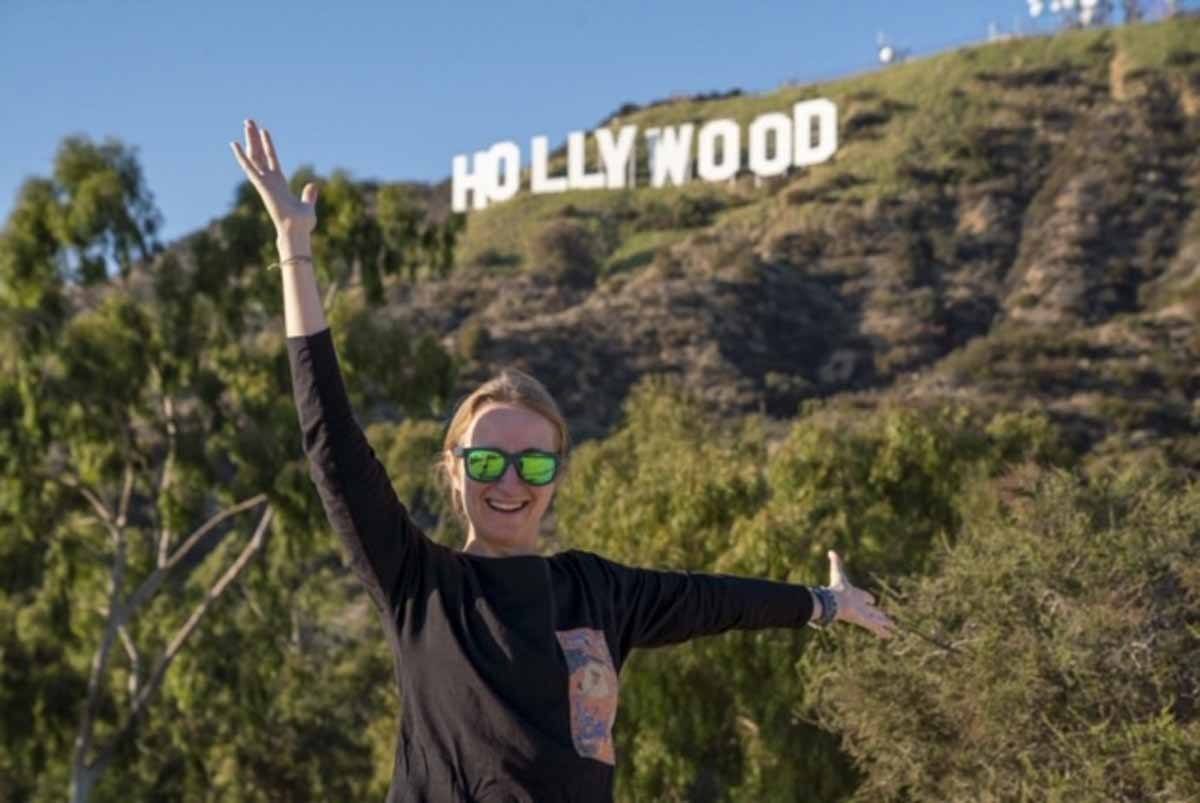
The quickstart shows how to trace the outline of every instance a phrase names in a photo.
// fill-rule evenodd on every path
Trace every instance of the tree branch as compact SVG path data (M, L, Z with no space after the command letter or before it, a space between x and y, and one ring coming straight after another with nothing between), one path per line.
M266 501L266 494L261 493L235 504L212 516L189 536L170 556L164 565L164 569L170 569L187 555L200 539L223 521L232 516Z
M322 304L324 312L328 315L330 312L339 289L337 281L331 281L324 297Z
M120 600L125 570L125 541L123 529L107 521L114 538L114 552L110 579L108 613L101 642L93 659L87 687L87 694L82 708L74 747L73 764L75 772L86 767L88 754L92 748L95 717L99 706L102 679L106 673L113 643L124 616Z
M130 616L136 613L147 600L157 592L169 573L199 542L201 538L224 520L245 510L266 501L266 494L258 494L221 511L214 515L190 535L165 562L156 567L130 596L125 605L125 615Z
M213 604L240 574L263 545L274 511L268 506L261 516L252 537L234 561L208 591L187 620L173 636L161 658L135 698L130 715L120 730L104 748L92 767L97 771L101 771L111 759L117 746L130 735L153 694L159 688L171 663Z
M123 488L119 502L116 526L123 529L126 524L130 500L132 493L134 478L134 472L132 463L127 462L125 467Z
M114 519L113 515L96 493L89 488L77 477L72 474L68 474L60 479L64 484L77 490L86 498L98 515L107 525L111 525Z
M126 627L123 624L118 627L118 633L131 664L130 676L128 686L128 688L131 698L136 698L139 689L140 673L140 664L139 655Z
M177 448L177 428L174 409L173 398L169 395L164 394L162 402L163 412L165 418L168 442L168 449L159 485L157 498L161 501L169 491L174 478L174 470ZM161 567L166 564L173 534L165 519L161 524L158 543L157 566Z

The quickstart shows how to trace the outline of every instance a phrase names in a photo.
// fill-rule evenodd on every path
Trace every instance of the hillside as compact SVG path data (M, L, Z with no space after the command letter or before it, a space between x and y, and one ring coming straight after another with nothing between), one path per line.
M1047 410L1077 447L1099 455L1161 450L1175 464L1200 468L1200 410L1195 410L1200 272L1200 17L1184 16L1170 21L1018 39L956 50L836 81L753 95L735 91L622 108L601 118L601 125L651 127L732 117L743 127L763 112L786 110L796 101L827 96L839 106L839 150L830 162L760 181L746 171L727 183L650 188L641 146L636 189L529 194L467 214L448 277L386 280L383 315L435 334L462 362L456 393L463 394L502 365L517 364L543 379L560 399L580 438L609 432L633 384L646 375L675 375L724 415L761 411L782 422L810 399L833 399L868 408L891 401L923 404L955 399L982 406ZM403 183L403 191L433 222L447 219L449 180L433 186ZM354 195L386 230L376 182L353 183L343 173L334 192ZM551 155L551 172L563 171L565 148ZM170 248L185 253L193 236Z
M1200 251L1200 19L1009 41L952 52L828 84L787 88L771 94L658 104L609 120L648 126L731 117L741 123L804 98L829 97L839 106L840 150L831 162L756 185L749 175L728 184L519 196L469 216L450 279L389 289L391 314L436 329L447 345L469 359L463 389L500 364L521 364L549 383L584 436L610 427L631 385L646 373L676 374L723 411L791 416L803 400L851 394L867 405L892 396L926 402L951 396L991 404L1045 407L1082 446L1108 451L1160 442L1187 465L1200 463L1195 394Z

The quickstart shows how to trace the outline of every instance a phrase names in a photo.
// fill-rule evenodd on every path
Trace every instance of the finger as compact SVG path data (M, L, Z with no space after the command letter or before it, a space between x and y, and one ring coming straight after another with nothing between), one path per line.
M243 151L240 144L236 142L230 142L231 146L241 166L246 173L248 177L256 186L260 186L261 173L258 169L249 159Z
M263 149L261 137L258 128L253 120L247 120L245 125L246 147L249 157L252 163L261 170L268 164Z
M895 623L883 614L878 621L878 626L890 634L895 630Z
M893 634L894 623L883 614L875 611L872 615L865 617L864 625L874 633L882 638L890 638Z
M302 190L301 199L304 203L315 205L318 194L318 186L314 183L311 182L306 184Z
M261 131L269 170L274 171L279 171L278 161L274 145L268 130L264 128Z
M835 551L829 550L828 555L830 562L830 586L837 587L841 585L845 582L845 578L843 566L840 558Z

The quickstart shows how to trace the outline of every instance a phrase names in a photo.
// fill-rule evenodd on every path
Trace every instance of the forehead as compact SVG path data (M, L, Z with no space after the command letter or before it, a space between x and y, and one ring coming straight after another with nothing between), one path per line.
M488 403L477 412L465 435L465 446L493 446L512 452L533 448L554 452L557 448L557 432L555 426L546 418L540 414L521 406L510 404Z

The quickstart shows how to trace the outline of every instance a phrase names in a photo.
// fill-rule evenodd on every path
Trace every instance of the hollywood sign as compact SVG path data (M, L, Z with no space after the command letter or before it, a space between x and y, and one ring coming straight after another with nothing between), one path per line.
M757 177L779 176L791 168L817 164L828 160L837 149L837 107L826 98L796 102L790 115L778 111L758 116L747 128L746 166ZM682 185L691 179L693 163L700 179L711 182L733 179L742 169L741 127L732 119L716 119L697 127L692 123L644 130L651 186ZM549 139L543 135L531 138L530 192L540 194L570 190L621 189L635 186L637 126L628 124L619 129L601 128L593 132L601 170L588 172L586 161L586 134L580 130L567 134L567 162L565 174L549 175ZM521 188L521 151L516 142L502 141L469 157L459 154L452 159L452 207L455 212L486 208L490 204L511 199Z

